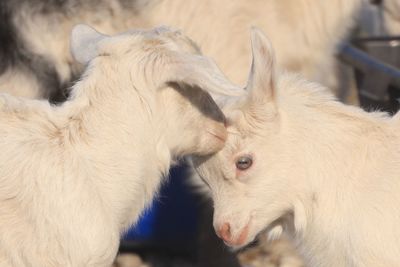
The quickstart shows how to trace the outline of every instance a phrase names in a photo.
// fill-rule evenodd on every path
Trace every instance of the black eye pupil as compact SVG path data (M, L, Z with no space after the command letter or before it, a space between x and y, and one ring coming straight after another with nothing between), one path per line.
M245 170L249 168L252 164L252 159L249 157L243 157L239 158L236 162L236 167L241 170Z

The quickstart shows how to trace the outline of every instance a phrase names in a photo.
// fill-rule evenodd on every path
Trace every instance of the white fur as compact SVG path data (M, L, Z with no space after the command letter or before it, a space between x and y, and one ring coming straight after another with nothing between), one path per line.
M242 0L237 1L225 0L178 0L164 1L148 0L139 13L133 14L131 10L122 8L118 1L111 0L107 9L103 5L79 8L66 4L71 16L63 16L56 12L45 15L32 9L30 5L22 6L15 20L21 35L34 52L53 62L61 81L68 81L71 77L71 72L75 72L80 68L71 58L68 46L69 32L74 24L83 22L95 25L97 29L110 34L132 28L144 28L162 25L168 25L181 29L199 45L204 53L215 59L217 63L233 82L244 85L248 67L250 63L250 47L244 38L248 33L250 26L257 26L266 32L276 47L278 66L293 71L300 72L308 78L320 82L333 88L336 86L334 55L336 51L337 44L343 40L355 22L363 0L256 0L252 1ZM0 90L8 91L4 87L0 85Z
M398 0L384 0L383 3L383 10L385 27L386 29L388 34L398 36L400 35L400 1Z
M15 96L23 96L29 98L43 98L42 93L36 77L30 73L30 72L15 68L10 68L4 73L0 77L0 92L6 92Z
M231 245L242 246L253 240L260 231L267 230L274 239L283 230L289 232L297 242L310 267L334 267L340 266L357 267L399 266L400 256L400 115L390 118L387 114L376 112L367 113L359 108L344 105L335 100L330 92L320 85L308 82L294 75L275 72L273 53L267 40L259 31L255 30L252 35L253 65L248 84L249 96L227 100L223 109L228 121L228 137L225 147L213 156L193 158L195 167L210 189L214 202L214 226L218 231L224 223L230 224ZM249 169L241 171L235 167L236 158L245 155L251 155L254 163ZM235 242L248 224L248 232L240 244Z
M52 106L46 101L20 99L3 93L0 97L0 266L71 267L110 266L116 254L121 233L135 222L140 214L155 194L160 183L175 158L189 154L208 154L220 149L226 136L223 115L207 93L199 88L213 92L230 92L232 85L225 81L222 75L211 61L195 53L196 49L189 40L178 32L157 29L148 31L138 31L105 38L101 43L87 45L96 48L97 54L86 51L80 52L93 56L81 80L73 87L71 99L60 106ZM74 33L76 46L81 48L85 39L79 34L92 30L81 24Z

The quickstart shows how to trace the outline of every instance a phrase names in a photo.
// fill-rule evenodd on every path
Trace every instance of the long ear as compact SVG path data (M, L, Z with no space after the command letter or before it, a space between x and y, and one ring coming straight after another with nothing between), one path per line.
M109 37L109 36L100 33L91 27L87 25L83 24L78 24L72 29L70 43L71 48L71 52L74 58L79 62L83 64L86 64L95 57L97 56L98 52L98 46L99 42Z
M171 82L182 83L193 86L196 86L208 92L220 95L235 96L241 96L246 92L241 88L229 81L217 66L214 61L204 56L200 55L184 53L174 52L172 56L172 62L171 62L165 77L165 82Z
M267 37L263 34L261 30L255 27L252 27L251 32L252 61L251 68L248 80L247 88L249 91L250 101L254 101L258 102L267 100L268 101L273 99L274 93L274 81L275 71L274 54L272 46Z

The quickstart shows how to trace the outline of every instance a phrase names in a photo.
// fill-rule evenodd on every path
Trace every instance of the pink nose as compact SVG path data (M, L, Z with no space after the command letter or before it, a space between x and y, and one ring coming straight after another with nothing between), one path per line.
M217 231L217 235L222 239L227 242L230 241L231 238L230 227L229 223L223 223L223 224Z
M234 246L239 246L244 244L247 238L249 229L249 224L248 224L244 227L240 233L238 238L235 240L232 238L231 233L231 228L229 223L223 223L221 227L217 230L217 235L229 245Z

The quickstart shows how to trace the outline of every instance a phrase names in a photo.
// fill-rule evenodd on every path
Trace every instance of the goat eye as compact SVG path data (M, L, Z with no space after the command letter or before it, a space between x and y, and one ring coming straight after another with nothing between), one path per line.
M236 168L240 170L245 170L252 166L252 157L248 156L241 156L243 157L239 157L236 161Z

